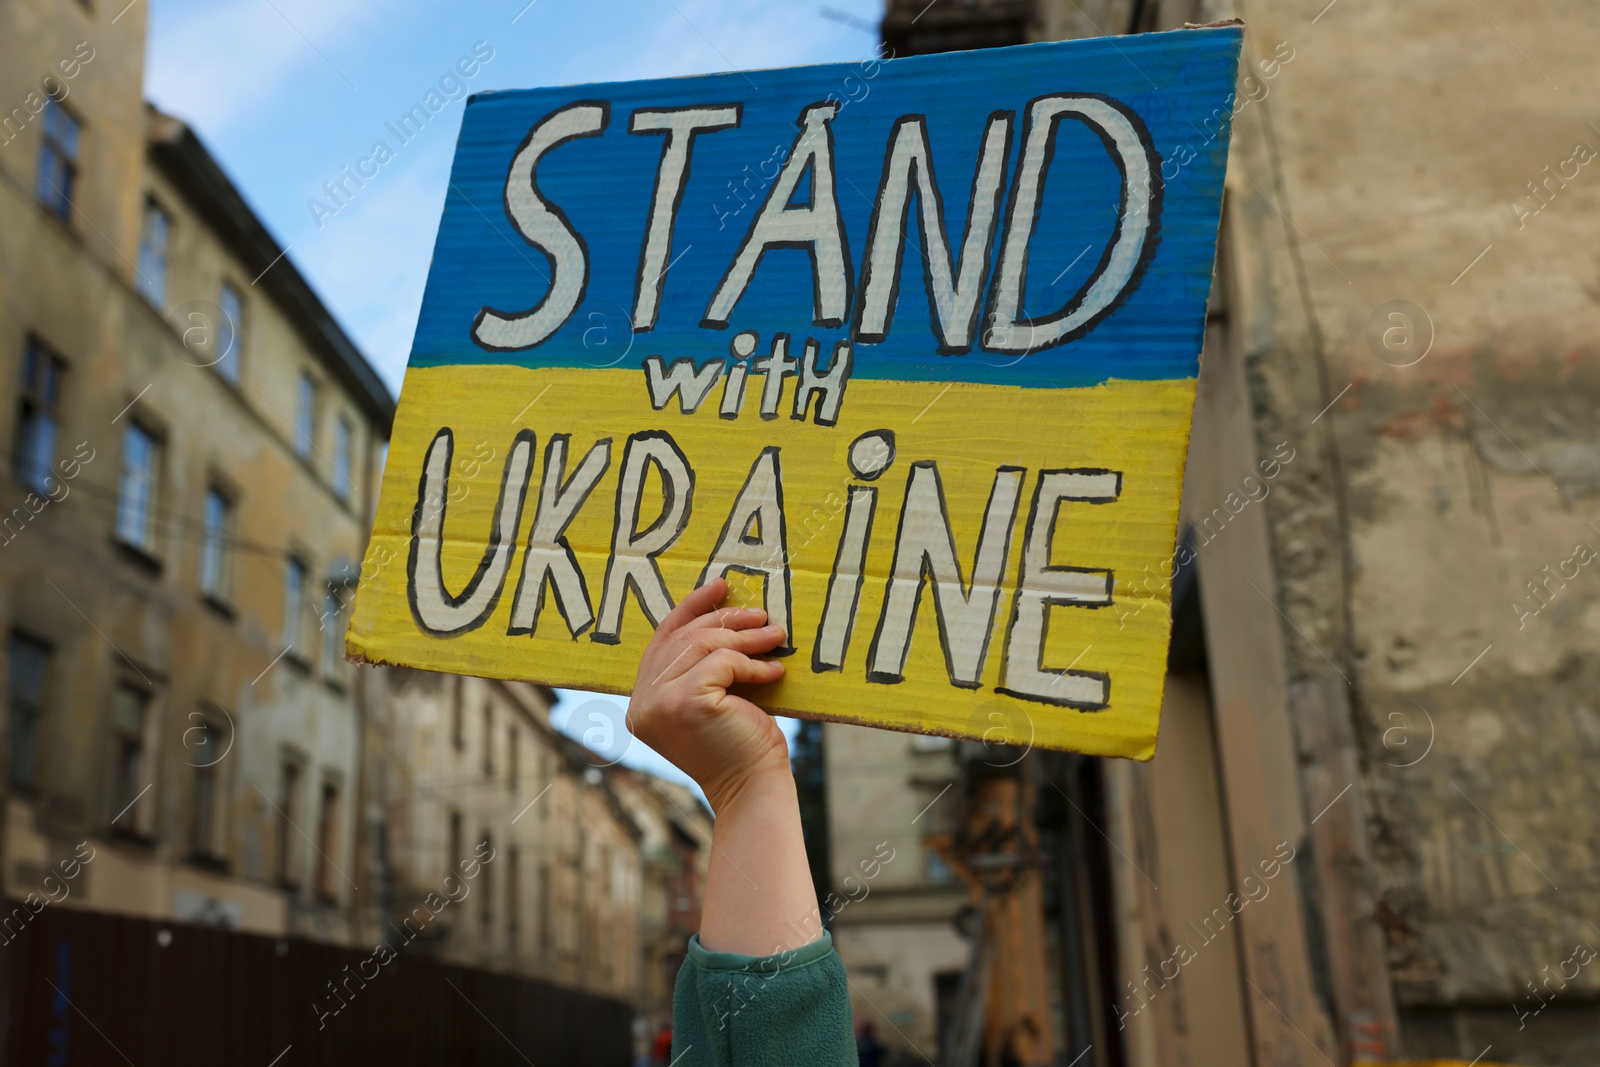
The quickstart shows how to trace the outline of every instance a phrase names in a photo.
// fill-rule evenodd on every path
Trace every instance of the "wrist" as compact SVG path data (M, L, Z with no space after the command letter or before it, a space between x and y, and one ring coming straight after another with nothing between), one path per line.
M797 806L798 802L795 782L787 758L780 754L700 784L715 815L721 819L732 811L771 802L785 802Z

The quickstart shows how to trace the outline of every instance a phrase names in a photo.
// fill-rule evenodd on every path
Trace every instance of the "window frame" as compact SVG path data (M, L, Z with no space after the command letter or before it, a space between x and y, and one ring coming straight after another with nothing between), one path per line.
M35 177L35 196L46 211L64 224L71 224L74 211L73 195L80 166L84 126L83 119L60 97L46 94L46 104L40 116L41 141ZM71 123L71 145L65 144L52 125L51 116L58 113ZM57 173L62 176L64 189L53 181L49 182L53 195L47 195L44 189L47 168L52 160L59 162Z
M53 644L25 631L14 629L8 633L6 726L8 747L8 766L4 769L13 791L30 795L38 790L39 746L43 725L53 700L55 687L54 670L55 649ZM19 646L29 646L40 654L40 683L37 697L31 697L19 693L16 657ZM19 701L29 703L31 747L26 779L16 774L19 749L17 723Z
M243 291L230 280L224 279L219 286L217 304L221 314L218 324L219 342L225 324L228 331L229 347L220 349L220 354L213 365L219 375L231 385L236 387L241 384L243 371L245 323L245 300ZM235 311L230 314L227 297L230 293L234 297Z
M298 646L303 634L308 602L307 592L311 570L310 565L304 556L294 551L285 556L283 594L283 626L279 637L285 644L288 657L304 663L310 662ZM299 577L297 582L290 580L297 572Z
M455 679L455 684L451 712L451 737L453 749L458 753L464 753L466 748L464 718L465 718L464 707L465 696L464 689L464 678L458 674Z
M293 449L300 458L309 460L315 449L315 441L320 405L320 384L310 372L302 370L297 381Z
M552 914L553 910L551 869L548 864L541 863L538 872L538 888L539 901L538 942L540 957L547 958L551 955L553 947L553 929Z
M120 679L113 686L110 725L111 757L110 805L107 814L108 824L112 834L139 839L148 839L145 798L150 788L136 785L148 769L148 763L154 694L142 690L130 680ZM140 718L136 729L129 731L121 721L119 698L125 695L134 699ZM130 772L129 749L133 749L136 763Z
M459 809L451 809L448 813L447 839L448 861L446 867L446 875L454 874L460 864L464 831L464 821L462 813Z
M332 487L336 496L342 501L349 502L353 498L355 490L354 456L355 450L355 431L352 421L345 415L341 414L335 419L331 480Z
M146 194L141 216L139 243L135 265L135 288L146 301L159 312L165 311L168 283L174 216L154 194ZM153 254L151 219L159 216L163 224L159 254L159 268L154 275L148 270L147 253Z
M508 791L515 796L518 790L520 775L520 734L514 721L508 725Z
M481 940L486 947L491 945L491 936L494 924L493 869L489 864L483 864L480 869L480 879L478 890L480 897L479 913ZM494 855L491 834L485 827L480 835L480 846L487 855Z
M300 833L293 820L299 794L304 789L306 760L297 754L289 754L280 758L276 829L276 877L279 886L292 894L299 891L301 884L297 852L290 847L294 839L292 835Z
M160 432L142 420L132 417L123 432L114 536L118 542L152 560L157 559L156 514L159 508L165 438ZM127 517L129 506L130 444L136 434L148 441L149 464L144 471L144 497L139 505L142 512L142 528L138 539L131 538Z
M226 608L230 604L233 555L231 543L236 525L237 500L229 489L214 481L208 484L204 499L202 520L203 530L200 549L199 584L201 597L216 606ZM220 501L221 518L217 530L212 529L212 501ZM208 573L214 564L216 574Z
M324 583L324 592L318 618L320 671L325 681L338 685L342 684L343 652L343 622L348 599L340 595L338 586L331 580Z
M315 881L315 891L318 899L328 904L338 904L339 895L335 879L339 873L332 857L338 849L340 815L343 791L337 776L324 773L318 795L318 813L317 836L318 863Z
M505 900L507 944L512 956L520 955L520 897L521 893L520 878L520 852L515 844L508 846L506 859Z
M482 708L482 728L483 744L481 768L485 779L493 779L495 770L493 754L494 734L494 719L493 704L491 700L485 699Z
M194 772L191 783L188 841L191 859L212 867L226 867L226 801L224 783L218 767L219 758L209 763L189 763ZM210 736L201 744L210 744L213 736L219 744L224 734L211 710L207 709L191 713L190 718L196 725L188 727L185 732L185 749L190 750L187 734L195 730L204 730ZM201 800L203 783L208 800L203 812ZM220 836L225 844L217 844Z
M18 395L17 427L14 445L14 475L20 484L40 494L48 494L52 487L56 450L59 442L63 410L62 394L69 367L67 361L35 335L30 334L25 340ZM30 461L39 462L38 458L30 455L29 427L45 420L50 427L50 437L40 469L30 473L24 465ZM33 481L32 474L38 475L39 481ZM53 396L46 386L53 386Z

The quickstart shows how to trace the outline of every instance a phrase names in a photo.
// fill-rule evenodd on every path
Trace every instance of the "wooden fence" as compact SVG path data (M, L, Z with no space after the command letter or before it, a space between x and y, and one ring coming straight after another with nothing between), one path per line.
M86 1067L313 1067L319 1065L381 1064L385 1067L524 1067L626 1067L632 1059L631 1008L625 1003L532 980L441 964L402 953L381 967L367 951L49 906L23 923L28 908L6 900L0 922L0 1038L7 1064Z

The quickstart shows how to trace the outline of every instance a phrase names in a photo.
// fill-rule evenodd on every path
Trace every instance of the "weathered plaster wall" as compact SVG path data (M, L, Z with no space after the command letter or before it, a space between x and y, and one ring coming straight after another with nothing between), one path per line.
M1248 363L1258 450L1288 438L1301 452L1267 502L1292 677L1329 680L1348 692L1375 868L1371 874L1409 1052L1474 1057L1492 1040L1497 1058L1526 1062L1592 1062L1600 966L1543 985L1581 942L1600 949L1600 797L1592 770L1600 736L1600 557L1600 495L1600 155L1600 97L1600 11L1583 2L1372 5L1344 0L1250 0L1219 6L1248 20L1248 48L1258 60L1284 41L1295 55L1238 110L1225 235L1236 336ZM1538 1008L1527 982L1561 1006L1518 1025L1517 1011ZM1555 173L1538 200L1527 188Z

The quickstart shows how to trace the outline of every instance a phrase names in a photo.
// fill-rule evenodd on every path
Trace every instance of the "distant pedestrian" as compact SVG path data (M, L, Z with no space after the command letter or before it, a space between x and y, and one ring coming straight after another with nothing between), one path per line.
M727 594L727 582L718 577L691 593L664 618L644 652L627 716L633 733L700 784L716 816L700 931L692 937L675 987L672 1047L676 1067L755 1067L790 1063L810 1067L854 1067L858 1062L846 976L829 934L823 930L804 846L795 781L790 770L786 738L774 720L756 704L728 691L732 686L769 684L784 676L783 662L753 658L777 650L787 636L758 609L717 607Z
M877 1040L873 1021L867 1020L862 1023L856 1037L856 1050L860 1067L882 1067L886 1048Z

